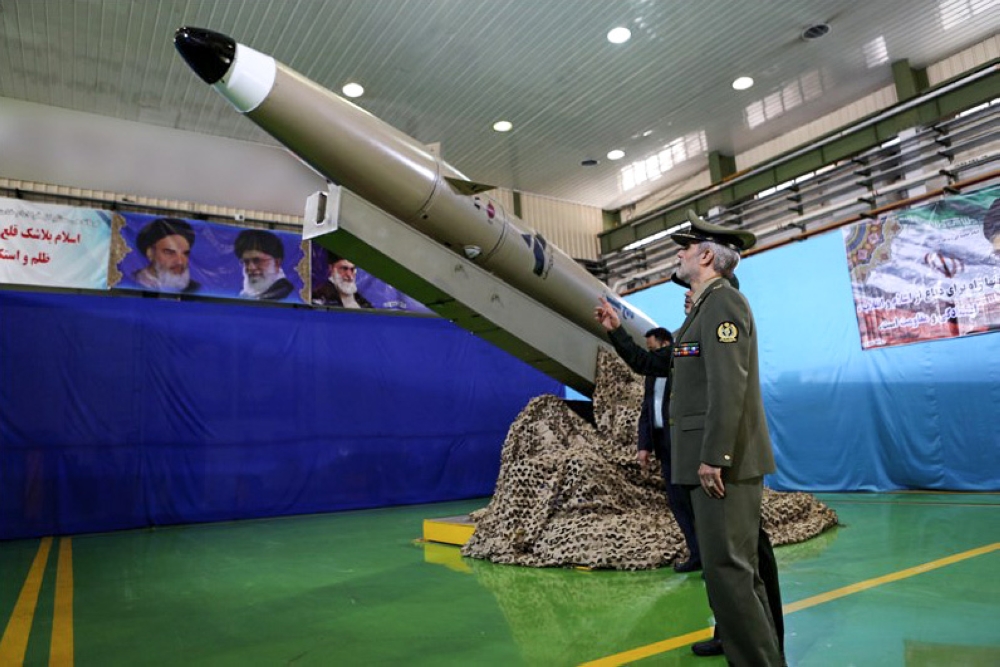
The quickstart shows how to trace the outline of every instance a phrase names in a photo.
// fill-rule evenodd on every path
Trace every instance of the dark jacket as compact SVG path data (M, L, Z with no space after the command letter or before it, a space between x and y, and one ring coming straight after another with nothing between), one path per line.
M655 383L658 377L647 375L644 380L644 396L638 424L638 450L654 451L656 442L654 437ZM669 394L671 389L669 379L668 379L661 408L662 423L669 436ZM669 363L671 355L671 346L652 351L652 356L665 357Z

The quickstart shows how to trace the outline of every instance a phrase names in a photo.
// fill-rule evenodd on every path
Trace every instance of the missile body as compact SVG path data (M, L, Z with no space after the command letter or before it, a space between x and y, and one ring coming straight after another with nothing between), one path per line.
M417 141L359 107L267 56L216 32L184 26L175 34L175 46L194 71L255 123L332 182L345 187L425 235L475 263L581 327L604 339L605 333L592 314L600 296L608 299L617 309L623 325L638 343L655 324L641 312L623 302L605 285L487 194L490 187L472 182Z

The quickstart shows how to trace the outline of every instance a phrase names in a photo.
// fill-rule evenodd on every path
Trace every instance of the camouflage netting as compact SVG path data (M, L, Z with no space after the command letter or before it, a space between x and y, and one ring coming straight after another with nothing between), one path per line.
M657 460L644 471L635 458L637 425L644 384L614 353L603 351L598 356L597 381L593 401L596 427L577 415L559 398L548 394L532 400L512 424L503 447L500 472L493 498L487 507L470 515L477 528L461 554L501 563L535 567L580 566L626 570L655 568L687 557L683 536L670 513ZM763 508L765 528L775 545L804 541L837 524L837 514L808 493L780 493L765 489Z

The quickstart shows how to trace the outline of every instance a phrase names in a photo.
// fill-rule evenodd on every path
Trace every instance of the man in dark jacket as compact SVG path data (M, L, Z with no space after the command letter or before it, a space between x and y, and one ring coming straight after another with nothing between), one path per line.
M687 560L675 562L673 568L680 573L701 570L701 560L695 533L693 513L688 494L671 480L669 413L669 378L646 375L643 402L638 425L638 459L643 468L648 465L650 453L654 452L660 462L664 481L671 511L683 534L688 548L689 556ZM673 338L669 331L663 328L653 328L645 334L647 350L652 354L670 360Z

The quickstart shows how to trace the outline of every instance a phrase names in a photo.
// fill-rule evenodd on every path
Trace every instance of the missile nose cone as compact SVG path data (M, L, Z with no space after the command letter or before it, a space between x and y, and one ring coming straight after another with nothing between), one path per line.
M205 29L185 26L176 31L174 41L175 47L194 72L208 84L215 84L226 74L233 62L236 51L236 42L227 35Z

